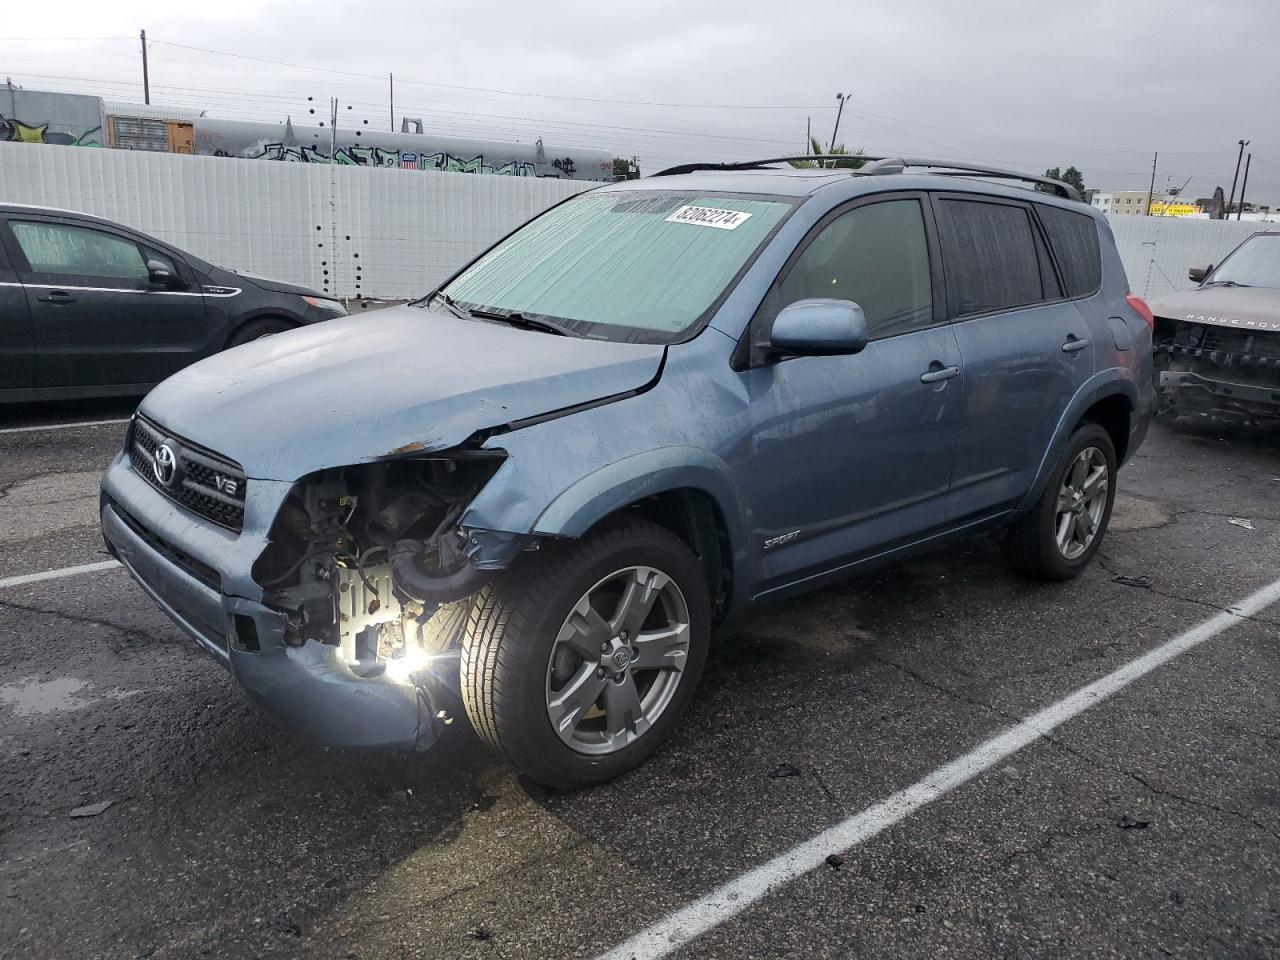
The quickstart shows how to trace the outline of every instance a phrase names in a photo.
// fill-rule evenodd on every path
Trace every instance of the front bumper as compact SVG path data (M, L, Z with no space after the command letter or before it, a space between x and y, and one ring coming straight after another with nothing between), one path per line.
M252 480L243 533L239 537L192 516L151 487L132 470L128 454L120 454L107 470L102 482L101 523L108 546L143 589L178 626L229 671L245 692L283 725L325 746L424 750L436 740L439 723L428 692L411 681L381 676L363 679L350 671L336 648L309 640L299 647L285 644L285 615L260 603L261 593L247 573L266 542L266 533L289 485Z
M1235 382L1206 376L1196 372L1180 370L1165 370L1159 373L1159 385L1166 398L1173 400L1176 404L1215 410L1243 413L1248 412L1265 412L1272 416L1280 416L1280 383L1274 386Z

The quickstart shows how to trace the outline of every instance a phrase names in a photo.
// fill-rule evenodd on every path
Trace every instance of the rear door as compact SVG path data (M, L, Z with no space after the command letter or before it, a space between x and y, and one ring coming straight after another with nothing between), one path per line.
M1013 506L1030 487L1056 426L1077 389L1091 376L1093 368L1093 334L1077 305L1064 297L1061 281L1030 203L968 194L938 194L933 197L947 280L947 307L963 359L964 391L949 510L951 522L961 522Z
M10 219L8 226L20 276L28 291L34 337L37 386L50 387L147 386L163 379L202 355L207 337L204 300L188 266L181 259L142 242L125 231L82 221L53 217L24 216ZM147 261L158 260L178 279L175 287L149 282Z
M35 355L29 310L23 287L2 242L0 242L0 393L12 389L32 388L35 382Z

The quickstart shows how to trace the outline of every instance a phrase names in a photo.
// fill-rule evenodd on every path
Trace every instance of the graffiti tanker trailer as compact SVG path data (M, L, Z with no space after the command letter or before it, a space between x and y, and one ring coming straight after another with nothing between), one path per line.
M271 122L216 119L194 110L117 102L82 95L26 90L10 84L0 88L0 141L57 144L293 162L319 163L597 181L612 180L612 153L596 149L545 145L541 139L532 143L447 137L424 132L421 121L405 121L400 133L377 130L363 122L342 128L296 125L290 120Z

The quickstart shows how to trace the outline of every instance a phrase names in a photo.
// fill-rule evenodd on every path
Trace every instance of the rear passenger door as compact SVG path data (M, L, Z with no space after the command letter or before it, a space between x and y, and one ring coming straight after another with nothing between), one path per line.
M32 388L35 381L35 357L29 310L23 287L6 254L3 243L0 243L0 396L7 390Z
M933 198L946 276L948 310L963 360L964 375L962 409L948 511L951 522L961 522L1014 506L1029 489L1057 424L1078 388L1088 380L1093 370L1092 334L1080 310L1063 295L1062 285L1030 203L968 194L936 194Z
M72 219L26 216L8 221L11 245L30 303L35 344L37 385L46 388L125 386L145 387L160 381L201 355L207 337L204 301L188 267L177 258L143 243L124 231ZM149 282L147 260L159 260L181 282L181 289Z

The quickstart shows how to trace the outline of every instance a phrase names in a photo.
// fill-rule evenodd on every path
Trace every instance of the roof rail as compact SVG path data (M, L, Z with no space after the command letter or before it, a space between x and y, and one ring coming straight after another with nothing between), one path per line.
M816 154L791 156L749 161L722 163L691 163L665 169L652 176L668 176L703 171L747 171L795 161L835 161L855 159L864 161L864 165L848 172L854 175L884 175L901 174L908 168L923 168L936 171L943 175L954 174L1023 181L1065 199L1084 202L1076 188L1059 180L993 167L968 163L905 157L876 157L861 155L826 155Z

